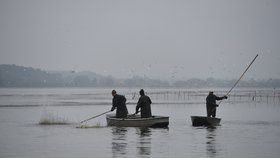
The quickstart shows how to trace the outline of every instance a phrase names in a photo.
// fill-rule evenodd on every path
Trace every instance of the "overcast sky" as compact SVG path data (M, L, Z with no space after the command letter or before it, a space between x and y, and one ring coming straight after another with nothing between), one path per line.
M237 79L255 56L259 54L258 58L245 76L248 79L257 79L280 78L280 0L195 0L191 1L183 0L98 0L0 0L0 64L13 64L49 70L62 70L89 71L121 78L126 78L138 75L138 76L161 79L179 79L200 78L204 79L210 77L226 79Z

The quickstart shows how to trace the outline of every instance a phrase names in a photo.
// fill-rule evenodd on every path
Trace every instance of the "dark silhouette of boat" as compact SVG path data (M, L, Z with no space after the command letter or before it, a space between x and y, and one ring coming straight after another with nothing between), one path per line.
M192 124L194 126L219 126L220 124L221 118L208 117L202 116L191 116Z

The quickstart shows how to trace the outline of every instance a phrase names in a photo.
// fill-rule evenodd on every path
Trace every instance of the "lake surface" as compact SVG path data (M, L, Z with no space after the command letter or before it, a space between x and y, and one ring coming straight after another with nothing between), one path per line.
M169 129L151 128L138 128L106 127L105 114L89 121L84 125L91 128L75 128L80 126L79 122L86 119L110 110L111 106L111 89L69 88L0 88L0 158L74 158L79 157L83 158L102 157L156 157L160 158L177 157L209 157L234 158L238 157L267 158L278 158L280 154L280 115L279 90L271 89L252 89L248 90L238 89L232 92L228 100L224 100L217 109L217 117L222 118L221 125L215 128L203 127L192 127L190 118L191 115L200 115L205 116L206 111L205 104L205 98L209 89L144 89L153 101L152 108L153 115L159 115L170 116ZM119 94L126 94L128 110L131 114L135 112L135 105L139 97L138 93L139 89L116 89ZM226 95L226 89L213 89L217 95ZM48 120L53 122L49 125L42 125L38 123L43 120ZM62 122L62 125L54 125L58 122Z

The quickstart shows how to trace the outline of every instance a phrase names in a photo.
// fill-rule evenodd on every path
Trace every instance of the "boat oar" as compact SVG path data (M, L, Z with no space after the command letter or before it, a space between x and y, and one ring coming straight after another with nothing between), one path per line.
M228 96L232 90L238 83L247 71L256 59L258 57L258 53L248 66L237 81L235 83L227 93L226 96ZM222 100L217 104L218 106L222 101Z
M82 121L79 123L83 123L89 120L96 118L110 112L112 111L110 110L108 111L107 111L98 115L92 117Z

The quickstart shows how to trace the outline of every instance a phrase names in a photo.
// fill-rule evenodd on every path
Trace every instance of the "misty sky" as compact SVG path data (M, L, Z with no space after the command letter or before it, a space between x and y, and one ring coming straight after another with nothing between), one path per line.
M62 70L89 71L121 78L129 78L133 76L137 76L161 79L179 79L200 78L204 79L210 77L226 79L237 79L255 56L259 54L258 58L245 76L248 79L259 79L280 78L280 0L195 0L191 1L185 0L112 0L108 1L102 0L0 0L0 64L13 64L49 70Z

